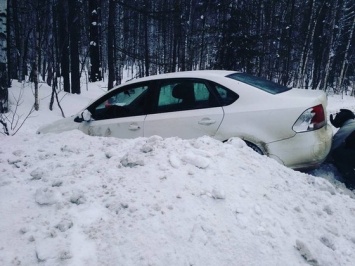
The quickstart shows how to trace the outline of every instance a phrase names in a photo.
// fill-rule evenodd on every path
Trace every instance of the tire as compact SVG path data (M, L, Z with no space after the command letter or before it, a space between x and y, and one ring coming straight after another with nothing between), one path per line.
M248 147L249 147L256 152L261 155L265 155L264 154L263 150L256 145L250 142L246 141L245 141Z

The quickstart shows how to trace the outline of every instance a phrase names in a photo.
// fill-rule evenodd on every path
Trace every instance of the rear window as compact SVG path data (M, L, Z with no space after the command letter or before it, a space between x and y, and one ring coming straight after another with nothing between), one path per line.
M226 76L228 77L235 80L242 82L255 87L269 93L274 94L276 94L281 93L292 89L287 87L259 77L253 76L249 74L243 73L236 73Z

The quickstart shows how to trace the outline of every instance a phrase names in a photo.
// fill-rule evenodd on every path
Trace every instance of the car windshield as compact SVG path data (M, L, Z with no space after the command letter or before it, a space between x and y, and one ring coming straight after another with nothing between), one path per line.
M236 73L226 76L228 77L235 80L242 82L255 87L269 93L274 94L275 94L281 93L292 89L287 87L276 83L265 79L263 78L253 76L249 74L243 73Z

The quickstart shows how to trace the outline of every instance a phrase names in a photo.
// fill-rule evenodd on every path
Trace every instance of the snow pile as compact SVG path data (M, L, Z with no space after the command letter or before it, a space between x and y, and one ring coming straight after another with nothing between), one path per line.
M156 137L127 140L86 136L77 130L61 134L34 135L29 138L15 136L13 141L2 143L0 185L1 219L0 264L45 265L288 265L351 265L355 260L355 203L353 199L336 188L324 179L295 172L266 157L253 152L238 138L224 144L207 137L192 140L164 139Z
M125 265L353 265L355 260L355 202L352 193L341 187L335 186L324 178L300 173L282 166L273 160L255 153L236 137L225 144L207 137L190 140L183 140L176 138L163 139L157 136L130 140L88 136L76 130L59 134L35 135L38 126L60 117L60 110L49 113L44 105L48 91L41 89L42 108L28 121L20 132L13 137L0 136L0 265L68 265L72 266ZM87 104L90 98L85 95L67 95L61 102L70 115ZM319 175L329 173L318 170Z

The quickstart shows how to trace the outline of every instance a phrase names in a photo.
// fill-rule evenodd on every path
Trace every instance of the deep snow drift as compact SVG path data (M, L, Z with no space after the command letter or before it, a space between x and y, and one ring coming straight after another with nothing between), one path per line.
M355 206L354 195L334 180L334 174L321 168L313 172L320 176L315 176L296 172L252 151L238 137L226 143L221 143L208 137L190 140L183 140L176 138L163 139L158 136L131 140L87 136L78 131L74 131L58 134L36 135L35 131L39 126L60 118L58 107L52 113L47 110L49 90L44 84L41 88L41 111L32 114L21 130L13 137L0 136L0 265L219 265L355 265ZM93 85L81 95L66 95L61 101L67 116L74 113L86 105L101 89ZM355 106L354 98L329 97L329 111L335 111L342 106ZM26 87L24 101L20 108L25 114L33 103L30 88ZM14 91L19 90L14 83Z

